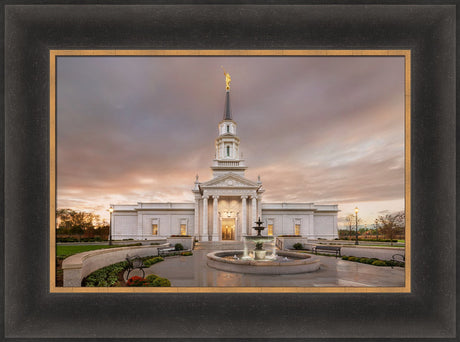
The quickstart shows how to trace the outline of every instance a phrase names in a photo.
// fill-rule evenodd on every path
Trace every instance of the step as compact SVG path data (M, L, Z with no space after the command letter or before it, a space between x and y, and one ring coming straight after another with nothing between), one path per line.
M242 250L243 248L243 242L239 241L201 241L203 242L199 242L195 243L194 249L197 250Z

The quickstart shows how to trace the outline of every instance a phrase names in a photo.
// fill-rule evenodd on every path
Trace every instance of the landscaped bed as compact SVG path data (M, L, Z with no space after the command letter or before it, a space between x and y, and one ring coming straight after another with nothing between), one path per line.
M97 270L83 279L82 284L83 287L110 287L133 286L170 286L170 282L166 278L162 278L155 275L152 275L146 278L136 276L132 277L125 281L124 274L128 266L128 261L125 261L107 266ZM142 259L144 265L148 267L165 260L162 257L152 256L143 257ZM154 278L159 280L153 282ZM152 281L146 280L148 278Z
M363 263L368 264L375 266L390 266L395 267L393 266L401 267L405 267L405 263L400 261L392 260L382 260L375 258L358 257L350 256L342 256L342 260L344 260Z
M60 245L56 246L56 287L63 287L63 275L62 264L63 260L72 255L80 253L94 250L114 248L124 247L131 246L136 246L143 245L140 243L136 243L128 245L76 245L70 246Z
M344 260L363 263L375 266L405 267L405 263L400 261L394 260L383 260L376 258L357 257L353 256L342 256L342 260ZM316 255L326 256L331 257L336 255L321 253L313 253L310 251L299 249L294 250L301 253L315 254Z

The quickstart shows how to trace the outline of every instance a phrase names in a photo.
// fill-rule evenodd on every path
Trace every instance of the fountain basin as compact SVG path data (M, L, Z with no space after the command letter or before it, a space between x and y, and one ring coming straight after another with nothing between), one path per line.
M300 253L281 251L277 251L277 256L288 258L288 260L245 260L241 259L243 255L243 251L218 251L207 254L207 265L210 267L221 270L231 272L253 274L266 274L273 275L294 274L312 272L317 271L320 266L320 259L309 255ZM236 259L230 258L235 255L240 257L240 259Z

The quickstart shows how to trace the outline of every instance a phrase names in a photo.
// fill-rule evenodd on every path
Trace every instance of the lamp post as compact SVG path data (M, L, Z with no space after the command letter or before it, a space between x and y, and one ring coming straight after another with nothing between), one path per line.
M112 229L112 219L113 207L110 207L109 210L110 214L110 218L109 233L109 244L111 247L112 243L112 235L111 237Z
M359 244L358 239L358 212L359 210L357 206L355 209L355 217L356 221L355 219L356 229L356 238L355 245L358 245Z

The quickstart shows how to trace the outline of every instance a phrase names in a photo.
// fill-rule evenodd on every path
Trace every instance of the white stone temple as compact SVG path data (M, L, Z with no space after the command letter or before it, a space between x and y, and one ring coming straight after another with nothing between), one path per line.
M333 239L338 237L337 224L338 205L316 205L312 203L262 203L264 190L260 177L256 182L245 178L246 165L240 154L240 140L237 134L237 124L233 119L230 104L230 76L225 72L227 82L223 120L218 124L218 136L215 141L216 155L211 167L213 174L211 179L205 182L199 182L197 175L192 191L195 199L194 203L139 203L132 205L110 205L113 209L112 220L112 238L118 240L131 238L138 240L164 238L173 235L190 235L201 241L242 240L243 236L256 234L252 228L260 217L266 228L261 234L266 235L300 235L304 237Z

